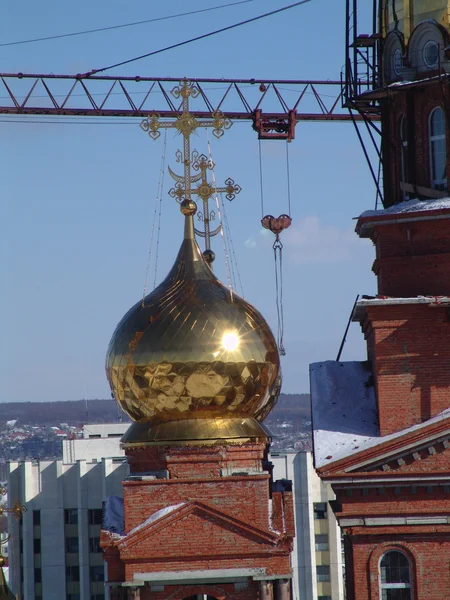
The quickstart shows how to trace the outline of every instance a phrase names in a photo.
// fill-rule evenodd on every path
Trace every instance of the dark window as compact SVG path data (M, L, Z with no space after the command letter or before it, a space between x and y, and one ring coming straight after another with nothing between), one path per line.
M446 133L445 131L446 125L444 113L441 107L437 107L431 112L429 122L430 165L431 171L431 186L436 189L441 190L445 190L447 186L446 163Z
M316 534L315 537L315 550L318 551L327 551L329 550L329 546L328 535L326 534Z
M104 569L103 565L97 565L95 566L91 566L90 569L90 581L93 582L103 582L104 580Z
M80 595L78 594L67 594L66 596L66 600L80 600Z
M101 525L102 523L102 509L90 509L88 512L88 519L89 525Z
M90 537L89 540L89 552L93 553L97 553L102 552L102 550L100 546L100 538L98 537Z
M40 554L41 552L41 539L39 538L34 538L33 542L34 554Z
M321 502L319 503L314 503L314 518L315 520L322 519L326 519L327 517L327 503Z
M77 565L73 565L71 566L66 566L66 581L69 582L79 582L80 578L79 570L79 566Z
M380 578L381 600L411 600L411 587L410 564L406 555L398 551L389 551L381 557L380 566Z
M65 512L65 524L68 525L77 525L78 523L78 510L76 509L67 509L63 512Z
M99 594L94 594L90 596L91 600L105 600L105 598L104 594L98 593Z
M330 580L330 569L329 565L318 565L320 566L316 566L316 577L318 582L329 582Z
M33 510L33 525L36 526L40 526L41 522L41 511L39 510Z
M41 583L42 581L42 575L41 568L35 568L34 571L34 577L35 583Z
M78 553L79 550L79 546L78 537L67 537L65 541L66 541L66 552L69 553Z
M318 600L332 600L332 597L330 596L325 596L321 595L323 596L318 596Z

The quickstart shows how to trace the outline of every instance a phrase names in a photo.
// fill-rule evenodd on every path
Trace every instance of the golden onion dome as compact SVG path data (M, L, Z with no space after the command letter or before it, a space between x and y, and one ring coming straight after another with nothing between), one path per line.
M126 445L196 441L207 442L225 438L230 440L267 436L258 422L266 417L277 400L280 388L280 366L276 341L264 318L254 307L225 287L216 277L203 256L195 240L193 221L195 203L186 199L180 207L185 219L185 235L175 263L164 281L153 291L129 310L117 326L108 348L106 362L107 376L114 396L120 406L135 422L122 440Z

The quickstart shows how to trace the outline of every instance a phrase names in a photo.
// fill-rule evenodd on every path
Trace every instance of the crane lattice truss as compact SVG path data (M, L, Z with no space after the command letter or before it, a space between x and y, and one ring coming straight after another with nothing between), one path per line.
M92 117L146 117L150 114L156 114L162 118L176 118L182 110L181 103L174 102L171 90L180 82L180 78L122 77L74 75L15 74L0 74L0 114L13 115L77 116ZM200 93L191 111L192 116L198 119L208 119L213 113L222 114L234 121L238 120L251 121L260 139L293 139L297 121L349 121L360 120L379 121L379 115L376 109L368 107L367 112L351 115L342 105L343 81L224 79L190 79L198 88Z

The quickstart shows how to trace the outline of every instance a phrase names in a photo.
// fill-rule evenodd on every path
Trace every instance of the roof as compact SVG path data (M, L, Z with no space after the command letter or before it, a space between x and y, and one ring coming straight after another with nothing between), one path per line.
M316 468L323 466L334 460L347 456L374 439L379 439L379 431L374 388L370 384L371 372L368 363L327 361L310 364L312 415L314 454L314 460Z
M448 218L450 215L450 197L427 200L421 200L415 199L398 203L393 205L386 209L380 210L369 210L362 213L357 219L356 232L362 237L366 237L370 236L374 224L383 222L384 224L395 223L400 220L405 222L412 221Z
M380 217L392 215L400 215L435 210L450 209L450 197L437 199L425 200L411 199L413 200L405 201L393 205L386 209L380 210L369 210L362 213L358 218L359 219L370 217Z
M355 362L343 363L332 361L310 364L312 414L315 467L320 469L344 458L362 453L367 449L408 437L450 418L450 408L445 410L424 422L385 436L380 436L377 415L375 393L371 381L371 372L367 363Z

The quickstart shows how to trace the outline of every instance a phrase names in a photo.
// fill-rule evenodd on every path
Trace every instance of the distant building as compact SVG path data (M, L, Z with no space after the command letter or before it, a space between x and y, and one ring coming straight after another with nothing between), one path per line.
M105 600L105 568L99 541L102 516L102 503L105 497L122 493L122 482L128 475L128 465L121 456L119 441L124 429L122 424L102 426L86 426L84 439L72 440L70 451L74 460L9 462L8 467L8 492L10 498L20 500L28 509L19 522L11 518L9 525L12 536L9 546L9 578L11 587L21 600ZM103 457L99 451L99 442L104 444Z
M273 480L286 478L291 480L293 484L294 508L296 535L294 539L294 548L291 559L293 575L292 586L292 600L340 600L344 599L343 584L343 566L340 530L333 512L329 508L328 502L335 498L331 486L322 482L314 470L311 452L293 452L281 453L275 452L270 455L270 461L274 464Z

